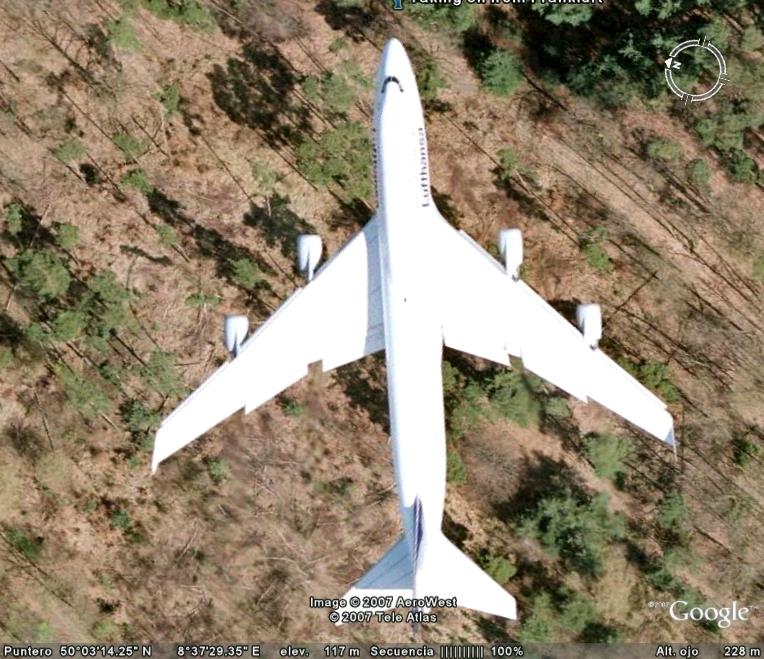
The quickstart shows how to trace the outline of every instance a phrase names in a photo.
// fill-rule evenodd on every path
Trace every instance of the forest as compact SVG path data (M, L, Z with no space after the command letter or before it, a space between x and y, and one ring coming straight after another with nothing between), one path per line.
M642 0L597 4L405 5L401 12L384 0L42 0L0 1L0 555L0 638L10 641L334 640L412 642L410 626L378 624L334 627L308 599L340 597L401 534L389 447L384 358L380 354L324 375L320 368L253 413L229 419L149 475L154 434L161 420L227 357L222 338L222 314L246 313L255 329L303 282L294 266L297 235L318 232L332 255L374 214L370 133L375 68L386 39L397 36L411 55L426 111L434 200L443 215L498 257L494 236L501 227L520 227L526 239L522 278L571 321L578 302L599 302L604 312L603 350L669 404L678 431L676 455L599 408L570 398L514 363L511 371L446 349L443 368L449 454L445 534L519 599L517 622L451 609L419 632L425 642L754 642L764 634L764 572L758 551L764 536L764 217L764 6L751 0ZM731 80L712 100L686 106L666 86L663 62L676 43L703 36L723 52ZM708 621L675 622L661 605L679 599L694 605L751 604L756 615L725 628ZM699 48L677 76L688 89L706 89L717 77L716 61Z

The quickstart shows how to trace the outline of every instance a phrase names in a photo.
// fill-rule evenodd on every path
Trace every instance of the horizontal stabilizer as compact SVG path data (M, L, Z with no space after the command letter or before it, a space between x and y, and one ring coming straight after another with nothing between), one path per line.
M413 569L408 544L404 535L384 555L342 598L349 602L347 606L337 610L341 614L346 611L382 611L394 607L398 597L413 598ZM349 604L351 599L357 597L361 601L356 607ZM337 624L343 623L341 617ZM371 601L374 605L368 606Z
M510 619L516 619L516 599L503 588L446 538L442 533L438 532L434 542L426 545L424 557L420 557L420 568L416 575L416 597L456 598L456 606L487 613Z

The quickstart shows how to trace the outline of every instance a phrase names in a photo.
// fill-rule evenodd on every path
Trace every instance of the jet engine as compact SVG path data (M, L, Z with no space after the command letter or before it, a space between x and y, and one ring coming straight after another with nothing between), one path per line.
M249 326L247 317L243 315L226 315L224 318L224 341L227 349L231 356L235 358L238 354L241 345L247 337Z
M322 241L320 236L311 234L303 234L298 236L297 241L297 264L298 268L306 277L308 281L312 280L315 269L321 259L322 253Z
M593 350L597 348L600 339L602 335L602 324L601 309L599 305L595 304L581 304L577 306L576 315L577 325L582 333L585 344Z
M498 241L498 247L505 264L506 273L516 280L519 278L519 271L523 261L523 246L522 233L520 229L504 229L499 232Z

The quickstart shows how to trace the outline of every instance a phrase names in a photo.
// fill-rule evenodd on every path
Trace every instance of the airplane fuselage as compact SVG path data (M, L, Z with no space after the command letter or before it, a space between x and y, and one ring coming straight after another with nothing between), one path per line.
M386 49L377 85L377 100L375 108L375 158L379 227L379 241L390 425L395 473L404 527L415 569L423 547L423 528L440 531L446 485L446 446L444 409L442 391L442 332L429 278L422 250L427 227L436 212L431 197L426 137L421 101L408 60L394 49Z

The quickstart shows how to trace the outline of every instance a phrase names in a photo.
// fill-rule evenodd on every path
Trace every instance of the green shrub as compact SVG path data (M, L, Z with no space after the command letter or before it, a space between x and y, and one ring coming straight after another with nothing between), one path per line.
M647 154L653 159L671 163L678 161L682 154L680 146L676 143L670 140L663 138L659 138L648 143L646 149Z
M543 413L545 417L547 417L558 420L564 420L570 418L571 414L567 401L564 397L552 396L543 400Z
M18 529L10 529L8 532L8 539L15 550L31 561L37 560L43 542L43 538L37 537L33 538L28 536Z
M357 122L347 122L330 129L321 134L317 141L312 138L306 138L297 148L297 156L298 168L309 181L316 185L328 185L333 183L342 187L350 198L367 199L371 197L371 163L368 157L371 145L366 127Z
M140 369L140 376L149 386L153 387L156 391L165 396L173 396L181 394L184 389L176 368L175 361L175 355L171 352L158 349L152 352L149 359Z
M113 528L123 531L129 530L134 525L127 511L120 508L115 511L111 516L110 523Z
M207 462L207 472L211 479L215 484L219 484L228 478L229 472L228 468L224 460L220 458L210 458Z
M529 383L527 376L515 369L506 369L497 372L487 385L487 391L492 409L502 416L511 420L522 427L537 426L540 420L541 410L541 403Z
M740 44L742 49L750 51L759 50L764 44L764 35L756 26L752 25L744 29L742 35Z
M308 100L329 114L340 115L345 115L357 100L357 92L355 87L347 77L337 72L328 72L321 76L308 76L303 83L303 89Z
M142 6L160 18L188 26L197 31L209 33L215 31L217 24L209 8L197 0L140 0Z
M486 553L480 557L480 564L484 571L488 574L499 584L503 586L517 573L517 567L510 561L504 557L496 554Z
M559 626L564 630L576 634L580 634L589 626L597 622L599 618L597 611L591 599L581 595L572 591L566 590L567 599L561 609L558 621Z
M760 282L764 282L764 254L759 254L755 259L752 271L752 277L756 280Z
M59 257L55 254L47 250L35 251L31 249L27 249L18 256L8 259L8 265L22 287L28 292L48 300L59 297L68 291L71 280L69 272Z
M279 173L272 168L266 163L254 160L250 164L252 176L255 183L257 193L264 197L269 197L273 196L282 177Z
M174 228L164 224L158 224L153 227L158 235L160 244L166 247L171 248L178 245L181 242L177 232Z
M637 363L627 358L620 358L617 361L621 366L641 382L646 387L656 392L665 402L670 403L676 402L681 398L678 390L668 377L668 368L666 364L653 360L647 359Z
M130 432L136 435L151 432L158 427L161 421L161 415L148 409L140 402L136 400L131 400L121 406L120 411L123 420Z
M687 166L687 174L689 182L693 185L703 190L708 190L711 173L710 167L707 161L701 158L697 158L690 161Z
M349 44L348 40L343 37L337 37L333 39L328 48L331 53L337 53L348 48Z
M10 235L15 236L21 232L23 228L23 206L17 202L13 202L5 208L6 229Z
M65 395L74 408L88 420L95 416L108 410L110 406L110 400L99 384L96 377L74 371L64 364L58 363L52 367L62 386Z
M117 132L112 137L112 142L120 149L128 161L136 161L145 151L145 147L142 141L127 132Z
M457 485L465 483L467 478L467 469L458 451L453 448L448 448L447 453L447 482L452 483Z
M625 533L625 524L622 516L610 512L608 508L608 497L603 492L592 497L582 498L573 494L570 489L551 493L540 501L534 510L523 516L519 529L522 534L535 537L552 556L561 558L565 563L587 576L598 577L602 572L607 545L610 541L621 539Z
M608 254L603 245L607 234L605 227L592 227L583 232L579 238L579 245L589 266L600 272L607 273L613 271L613 265Z
M107 32L109 36L109 42L113 48L129 52L135 52L141 49L140 43L137 38L134 28L128 17L124 15L118 19L110 21L107 25Z
M86 155L87 151L84 145L76 138L67 138L59 144L59 145L54 151L54 155L60 162L67 163L73 160L77 161L81 159Z
M659 526L663 529L678 535L682 535L686 531L686 527L688 512L681 493L673 492L664 496L657 508L656 521Z
M134 189L143 194L147 195L154 191L154 187L150 182L146 173L142 168L135 168L123 175L120 179L121 184Z
M41 621L35 625L32 638L35 643L52 643L54 636L54 632L50 624L46 621Z
M534 3L531 8L538 13L542 14L544 18L555 25L568 25L577 26L585 23L589 21L593 12L591 5L587 4L548 4Z
M282 409L287 416L294 417L299 417L304 413L305 409L304 405L293 399L289 398L284 398L281 405Z
M457 439L463 436L469 429L473 428L482 420L488 416L489 410L485 403L485 393L477 383L469 382L463 386L455 396L453 402L450 402L447 417L449 439Z
M437 97L439 91L447 86L445 79L436 62L430 57L426 57L420 65L416 67L416 78L422 102L426 104L434 101Z
M529 604L530 615L526 614L522 623L519 639L522 643L543 643L552 641L558 616L549 593L544 592L531 597Z
M491 92L499 96L507 96L519 85L523 78L519 61L516 56L504 50L496 49L479 63L478 69L483 85Z
M524 643L540 643L558 641L563 634L571 634L575 637L581 636L588 639L590 631L597 625L601 625L599 614L590 598L575 592L567 588L562 588L556 593L554 598L547 592L542 593L532 596L529 603L530 615L526 617L518 639Z
M580 637L580 641L585 643L612 644L623 642L623 637L619 629L613 626L597 622L591 622L587 624Z
M584 256L586 257L586 261L591 267L600 272L611 272L613 269L613 264L603 246L592 243L584 247Z
M758 457L762 450L760 446L752 441L742 433L736 433L733 439L733 457L736 464L742 467L746 467L754 459Z
M759 177L759 171L756 162L751 158L741 149L731 149L726 155L724 162L730 174L730 178L736 182L755 184Z
M621 438L608 435L593 434L588 436L584 439L583 450L598 476L614 480L621 476L625 470L624 460L629 456L633 449L631 441L625 438Z
M208 308L206 307L214 308L220 303L221 299L219 296L213 294L195 293L188 296L185 301L186 305L195 308Z
M0 346L0 370L4 369L11 365L13 361L13 353L12 349L6 346Z
M38 348L46 348L51 339L51 335L40 322L31 322L24 329L25 340L32 346Z
M118 629L112 621L106 619L100 620L93 624L91 631L94 638L100 641L114 641L118 640Z
M95 335L105 339L114 331L135 326L135 321L128 305L130 295L128 291L117 282L115 274L111 271L104 271L90 278L88 285L90 292L83 300L83 307L89 311L93 320L92 329Z
M447 6L420 4L406 5L405 14L427 29L436 32L444 32L454 34L461 34L475 25L477 18L475 5L463 2L459 5L451 5Z
M247 258L229 259L228 264L231 280L237 285L247 290L252 291L263 281L263 275L258 265L252 260Z
M508 182L512 176L518 169L519 159L515 151L509 148L503 148L498 151L499 166L498 171L498 176L501 181Z
M79 228L76 226L68 223L60 222L56 222L53 226L56 244L64 250L68 251L74 248L79 243Z
M81 336L88 324L87 316L82 311L76 310L63 310L58 313L51 323L52 335L55 340L64 342L76 339Z
M154 97L162 104L166 116L169 117L178 112L181 99L180 92L176 84L172 83L164 86Z

